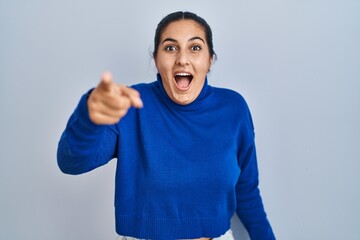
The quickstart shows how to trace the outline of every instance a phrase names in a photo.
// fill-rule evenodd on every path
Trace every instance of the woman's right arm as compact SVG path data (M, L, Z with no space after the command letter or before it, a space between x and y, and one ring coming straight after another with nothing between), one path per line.
M87 94L82 97L77 107L68 122L59 142L57 154L57 159L59 167L64 173L73 174L79 174L87 172L106 163L115 157L118 130L115 124L125 115L130 107L142 108L142 103L139 94L136 90L114 83L110 73L104 73L98 86Z

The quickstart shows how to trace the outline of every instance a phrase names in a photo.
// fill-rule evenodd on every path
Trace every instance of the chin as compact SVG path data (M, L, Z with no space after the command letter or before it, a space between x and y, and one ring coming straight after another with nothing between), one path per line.
M172 100L178 104L182 105L186 105L191 103L195 100L194 99L188 98L184 97L186 98L174 98L176 97L172 98Z

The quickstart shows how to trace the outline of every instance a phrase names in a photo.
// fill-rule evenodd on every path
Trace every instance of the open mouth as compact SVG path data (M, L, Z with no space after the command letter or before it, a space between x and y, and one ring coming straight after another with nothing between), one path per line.
M190 87L193 77L191 74L187 73L176 73L174 77L176 84L177 87L181 90L186 90Z

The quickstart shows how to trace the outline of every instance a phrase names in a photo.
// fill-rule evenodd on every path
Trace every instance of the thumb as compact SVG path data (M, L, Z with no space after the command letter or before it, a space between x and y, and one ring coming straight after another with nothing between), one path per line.
M134 106L136 108L141 108L143 107L143 103L141 99L140 95L138 91L132 88L124 86L119 86L119 89L123 96L124 94L130 101L132 106Z

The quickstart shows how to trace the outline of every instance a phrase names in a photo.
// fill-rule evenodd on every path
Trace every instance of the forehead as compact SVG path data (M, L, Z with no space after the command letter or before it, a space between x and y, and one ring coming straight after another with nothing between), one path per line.
M203 38L205 41L205 33L204 29L200 24L193 20L181 20L170 23L167 27L165 27L161 35L161 39L164 39L169 37L173 38L177 40L182 38L189 39L196 36Z

